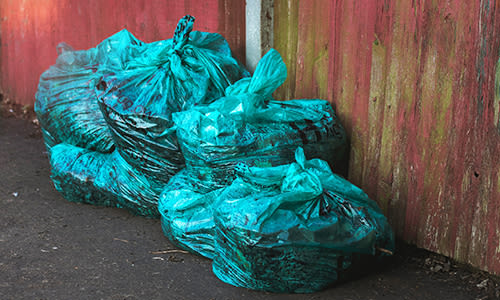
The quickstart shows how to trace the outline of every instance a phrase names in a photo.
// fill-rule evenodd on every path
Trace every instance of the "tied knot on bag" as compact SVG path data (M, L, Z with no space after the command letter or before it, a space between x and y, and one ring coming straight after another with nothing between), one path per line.
M271 49L260 61L252 77L250 78L244 78L226 88L226 95L240 97L241 101L247 110L246 115L250 118L254 117L254 112L261 108L267 108L269 101L273 99L272 94L278 87L282 85L286 78L287 73L286 66L280 55L275 49Z
M307 169L305 165L306 160L304 150L300 147L296 149L295 154L296 163L293 163L287 171L285 178L283 180L281 187L281 193L290 192L309 194L312 197L320 196L323 191L321 181L317 175Z
M162 64L161 68L166 72L170 72L174 74L177 79L184 81L188 79L188 77L182 65L183 63L181 59L179 51L174 49L175 48L171 48L167 53L165 57L166 57L166 61Z
M193 16L187 15L182 18L181 19L178 24L174 33L173 44L173 50L177 51L178 50L182 49L189 39L189 36L193 28L193 26L195 19Z
M242 96L230 96L226 97L226 101L222 105L220 110L224 116L230 116L230 119L236 122L246 123L247 122L251 122L254 120L255 114L259 109L264 108L266 99L263 95L259 94L249 94Z
M182 60L181 57L184 52L188 52L193 50L192 46L188 44L189 36L193 29L193 25L195 20L193 16L187 15L182 18L179 21L174 34L172 45L167 51L159 54L161 67L164 71L173 73L179 80L184 81L188 79L188 76L183 65L191 66L191 64L189 59Z

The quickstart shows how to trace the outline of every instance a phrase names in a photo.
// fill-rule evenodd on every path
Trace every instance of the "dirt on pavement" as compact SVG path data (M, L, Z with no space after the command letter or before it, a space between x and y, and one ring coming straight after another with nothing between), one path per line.
M378 263L366 262L359 265L347 274L342 274L342 280L323 291L311 294L288 295L260 292L231 286L220 281L212 273L210 260L177 249L164 237L158 220L134 216L121 209L99 207L68 202L55 190L50 179L50 167L38 124L30 107L23 107L2 101L0 108L0 299L254 299L500 299L500 291L498 278L443 257L402 243L398 244L398 250L394 257Z

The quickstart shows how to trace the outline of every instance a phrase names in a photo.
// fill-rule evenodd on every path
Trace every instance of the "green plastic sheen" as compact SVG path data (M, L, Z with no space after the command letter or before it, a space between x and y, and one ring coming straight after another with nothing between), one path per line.
M230 284L247 288L277 292L309 293L320 290L336 280L338 271L348 268L353 254L384 255L389 251L380 252L376 249L394 250L394 239L392 230L378 206L360 189L341 177L332 172L327 162L318 159L306 160L302 148L296 150L296 163L274 167L261 168L242 165L237 166L239 176L219 197L215 205L215 256L213 262L213 271L218 278Z
M51 163L52 167L51 177L56 188L68 201L79 202L96 205L117 207L126 209L132 213L138 215L155 218L159 217L157 206L159 196L164 186L161 182L154 181L135 169L126 162L116 150L111 153L102 153L62 143L52 147Z
M224 188L214 187L213 182L200 180L187 169L183 169L173 177L165 187L160 197L158 209L161 215L161 223L164 234L176 245L186 250L203 256L212 259L214 255L214 232L213 205L217 197Z
M126 69L121 72L106 74L97 86L100 107L109 126L118 150L124 159L132 166L157 180L166 182L184 166L184 160L179 149L171 117L173 113L185 110L195 105L209 103L223 96L226 87L249 74L231 55L231 50L225 39L217 33L192 32L194 20L193 16L186 16L179 21L173 39L149 44L134 59L127 64Z
M159 217L158 199L167 181L184 166L184 160L178 146L170 114L201 103L209 103L223 95L227 86L249 74L231 55L231 50L223 37L215 33L192 32L194 17L186 16L179 21L173 39L148 43L143 43L124 30L107 39L93 49L75 52L64 45L59 46L63 51L59 57L56 65L50 68L41 78L36 107L51 160L53 181L56 188L69 201L126 208L134 214L151 217Z
M36 94L35 110L44 136L46 145L49 150L53 146L62 142L102 152L110 152L115 148L111 135L104 119L99 109L94 89L95 85L103 74L116 71L123 68L125 63L129 60L135 47L143 44L126 30L122 30L102 42L95 48L87 50L74 51L70 46L64 43L59 44L57 48L59 55L55 65L51 67L41 75L38 90Z
M159 210L162 216L162 226L166 236L179 246L209 258L213 258L213 244L214 228L212 208L215 199L221 191L235 179L235 166L239 163L255 166L274 166L287 164L293 161L295 149L300 146L304 148L308 156L329 159L334 167L346 160L346 141L345 132L328 102L321 99L280 101L272 100L271 94L282 84L286 77L286 67L277 51L272 49L260 61L252 78L243 78L226 89L226 96L208 105L200 105L188 110L174 114L173 119L177 127L177 135L186 163L186 168L171 179L160 197Z
M177 127L177 135L181 149L186 161L186 168L195 173L198 178L214 181L218 184L230 183L234 177L232 166L239 162L244 162L251 165L277 165L293 161L293 153L298 146L302 146L307 154L312 157L322 158L330 162L335 170L337 166L345 164L347 143L345 131L328 101L315 99L280 101L272 100L272 93L285 81L287 74L286 67L278 52L272 49L261 59L252 78L244 78L227 88L225 96L208 105L201 105L185 111L173 114L173 119Z

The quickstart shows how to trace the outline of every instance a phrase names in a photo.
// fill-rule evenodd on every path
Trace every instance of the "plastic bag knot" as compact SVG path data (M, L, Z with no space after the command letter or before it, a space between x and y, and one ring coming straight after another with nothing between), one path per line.
M173 47L176 51L180 49L186 44L189 39L189 35L191 32L193 28L193 24L195 20L194 16L187 15L185 16L179 20L178 24L174 33L173 42Z
M305 156L304 151L300 146L295 152L296 163L292 164L288 170L284 179L283 180L281 188L281 192L301 192L309 194L314 197L320 195L323 191L323 189L320 178L315 174L307 169L305 166Z

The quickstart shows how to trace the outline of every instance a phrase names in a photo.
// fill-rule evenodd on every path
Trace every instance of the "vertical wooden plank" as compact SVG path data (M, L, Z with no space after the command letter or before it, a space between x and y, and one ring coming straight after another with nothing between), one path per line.
M368 138L368 129L371 124L366 123L369 113L369 107L368 103L371 71L372 45L374 41L374 33L376 14L376 2L372 1L367 2L359 1L338 1L335 11L335 39L333 57L334 65L329 68L335 73L331 76L333 92L333 102L339 116L345 127L351 142L351 146L349 166L349 179L358 185L362 184L363 171L366 167L364 156L367 150L367 144L363 142ZM374 191L373 186L364 186L367 193L373 197Z
M496 67L495 84L495 100L493 104L493 111L494 117L493 115L494 121L493 119L494 124L496 124L499 134L500 132L500 59L497 63Z
M274 23L274 33L275 37L274 46L280 53L287 67L287 78L283 85L276 91L275 96L278 99L282 99L286 100L294 98L295 94L297 57L298 31L299 2L295 0L275 0Z
M246 39L245 28L245 0L219 0L218 7L219 16L216 20L218 21L218 28L217 32L223 33L229 44L232 50L233 54L241 63L245 63L245 43ZM196 3L199 1L192 0Z
M499 55L500 49L500 1L387 1L383 0L361 1L336 0L328 3L329 14L317 10L314 3L300 3L297 17L298 35L289 42L295 31L284 26L293 12L284 0L277 3L275 14L275 43L279 51L289 56L290 45L297 45L297 69L293 75L294 85L287 84L282 94L314 97L320 94L331 100L348 132L351 142L350 180L359 185L378 201L389 218L398 236L421 247L447 255L500 275L500 178L500 131L499 127L500 103ZM314 64L322 58L317 36L307 34L317 29L316 19L329 29L328 54L329 70L326 94L321 93L314 72L322 72ZM295 63L292 57L287 63Z
M408 102L405 87L401 87L397 73L401 73L401 69L412 65L411 59L417 60L412 50L412 46L408 44L408 50L403 56L395 55L393 47L394 40L398 38L386 32L393 32L399 21L392 16L397 3L391 2L386 5L377 5L374 34L372 44L371 63L370 94L367 100L368 108L368 133L365 141L366 145L364 154L365 166L360 172L362 185L371 186L368 191L371 196L375 198L389 217L393 226L399 235L404 223L404 202L400 201L400 196L405 192L394 188L395 184L406 180L404 165L399 164L393 167L401 153L397 146L402 144L395 141L403 138L402 132L397 131L395 126L401 118L401 112L398 104ZM403 82L410 85L415 81L405 78ZM401 62L393 63L397 59L401 59Z
M478 229L472 237L469 260L472 264L484 266L488 269L497 270L500 264L499 260L492 260L492 258L498 258L499 252L498 234L494 233L500 229L498 217L500 197L493 187L492 182L499 180L497 170L500 165L500 138L494 120L494 112L493 112L495 69L498 59L500 43L498 36L499 32L500 1L481 1L479 9L479 25L478 52L476 56L476 64L479 76L477 96L475 98L476 102L473 106L474 125L473 129L476 140L471 149L476 154L474 165L474 179L478 187L476 195L478 212L475 217L473 225ZM486 248L487 255L483 255ZM485 145L480 147L477 145Z
M330 10L331 1L321 0L323 1L299 1L299 9L300 13L298 23L297 51L296 56L297 57L295 79L295 89L294 98L309 98L326 97L328 93L327 89L329 29L325 24L329 24L330 18L329 14Z

